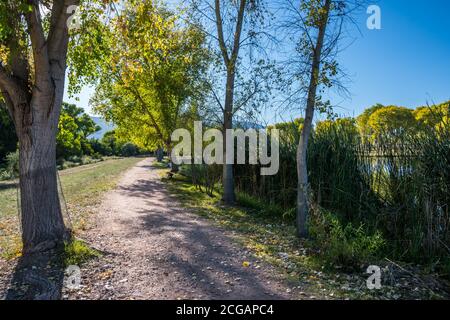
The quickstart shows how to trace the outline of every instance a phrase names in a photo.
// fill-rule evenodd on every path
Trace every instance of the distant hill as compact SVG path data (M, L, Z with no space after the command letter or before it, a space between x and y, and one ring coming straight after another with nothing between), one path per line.
M90 116L92 117L91 118L97 125L101 127L101 130L89 136L89 138L101 139L104 135L107 132L115 129L115 127L113 124L106 122L103 118Z

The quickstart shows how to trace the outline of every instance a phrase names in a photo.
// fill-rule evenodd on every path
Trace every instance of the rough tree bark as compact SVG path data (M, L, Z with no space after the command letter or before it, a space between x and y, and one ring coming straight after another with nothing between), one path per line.
M22 48L22 51L16 50L21 47L13 39L10 44L13 49L7 65L1 60L0 67L0 88L14 122L19 142L20 186L22 235L24 254L46 250L54 247L70 236L70 232L65 227L58 196L56 162L56 137L60 112L63 99L68 43L69 38L67 23L69 16L68 7L77 4L77 0L54 1L52 6L49 33L45 35L39 7L39 1L30 0L32 11L24 14L27 31L31 45L33 67L28 65L27 52L29 48ZM30 75L31 69L35 73ZM17 22L14 27L18 28Z
M296 156L297 158L298 189L297 194L297 232L299 237L304 238L308 237L308 231L307 224L309 212L308 189L309 186L307 168L307 151L308 143L311 131L315 107L317 90L321 65L321 59L326 30L328 23L329 15L331 4L331 0L326 0L324 7L323 17L319 26L318 34L315 46L311 68L310 84L309 84L304 124L301 134Z
M44 114L40 115L36 112L23 113L23 118L33 119L34 125L25 126L18 132L20 165L20 185L22 224L22 238L25 252L46 250L53 247L68 235L63 221L58 194L56 170L56 129L59 116L58 112L52 111L48 116ZM36 110L39 106L28 108ZM50 106L50 101L44 106Z

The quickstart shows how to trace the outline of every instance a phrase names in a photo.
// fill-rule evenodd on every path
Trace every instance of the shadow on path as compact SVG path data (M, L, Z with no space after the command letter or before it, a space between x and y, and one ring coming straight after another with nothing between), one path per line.
M162 259L156 260L152 252L147 251L140 253L147 258L157 262L159 268L177 275L179 281L185 282L177 284L193 288L207 298L230 299L284 299L284 295L279 293L287 290L281 284L274 285L274 279L263 274L271 271L256 270L252 267L257 263L244 248L238 246L221 228L212 226L210 222L182 207L173 195L169 194L164 185L153 171L152 179L139 179L130 184L120 186L119 191L122 197L143 203L137 213L137 217L122 216L118 221L125 235L132 244L138 241L146 241L159 249L162 254ZM243 261L251 262L251 268L242 267ZM156 169L142 164L138 167L147 170ZM131 223L131 219L137 219L142 223Z
M56 300L61 298L64 278L64 269L61 257L55 249L44 253L38 253L26 255L19 258L12 277L11 282L5 297L6 300Z

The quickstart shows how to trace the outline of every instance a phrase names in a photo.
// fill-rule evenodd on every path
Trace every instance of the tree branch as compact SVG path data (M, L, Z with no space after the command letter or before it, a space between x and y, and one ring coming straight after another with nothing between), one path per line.
M220 0L215 0L215 7L216 23L218 35L219 45L224 60L227 67L230 61L227 50L224 38L223 28L223 24L220 9Z
M145 113L149 116L154 128L157 132L157 133L163 141L165 140L161 130L157 123L157 122L153 115L150 111L147 104L145 102L141 96L137 88L127 87L130 92L138 99L142 106L143 107L145 108Z
M222 104L213 87L209 81L206 81L206 83L210 88L211 92L212 92L215 99L219 106L223 113L224 109L224 108Z
M236 24L236 28L235 32L234 39L233 49L231 57L231 64L232 62L233 66L237 59L239 51L240 45L240 39L242 31L244 15L246 3L246 0L241 0Z
M47 44L42 24L38 1L34 0L30 0L32 8L31 12L27 13L25 16L29 30L34 60L35 71L36 79L36 84L39 88L39 86L49 82L50 68Z
M53 3L49 35L48 36L48 49L50 62L58 61L58 67L63 69L62 61L66 55L69 37L68 30L67 22L71 14L72 13L67 12L70 6L79 4L79 0L66 0L64 1L54 1ZM64 69L59 71L65 71Z

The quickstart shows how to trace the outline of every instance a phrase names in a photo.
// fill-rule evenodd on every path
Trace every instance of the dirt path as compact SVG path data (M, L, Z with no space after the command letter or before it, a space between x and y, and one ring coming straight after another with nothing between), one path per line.
M167 192L155 168L150 167L153 159L145 159L124 174L117 188L106 195L97 218L96 226L85 235L89 242L106 253L102 258L91 262L82 267L82 288L75 291L63 290L63 298L70 299L273 299L293 298L291 291L274 269L252 258L249 252L235 244L227 232L211 225L208 221L182 207L176 199ZM250 261L250 267L243 267L244 261Z

